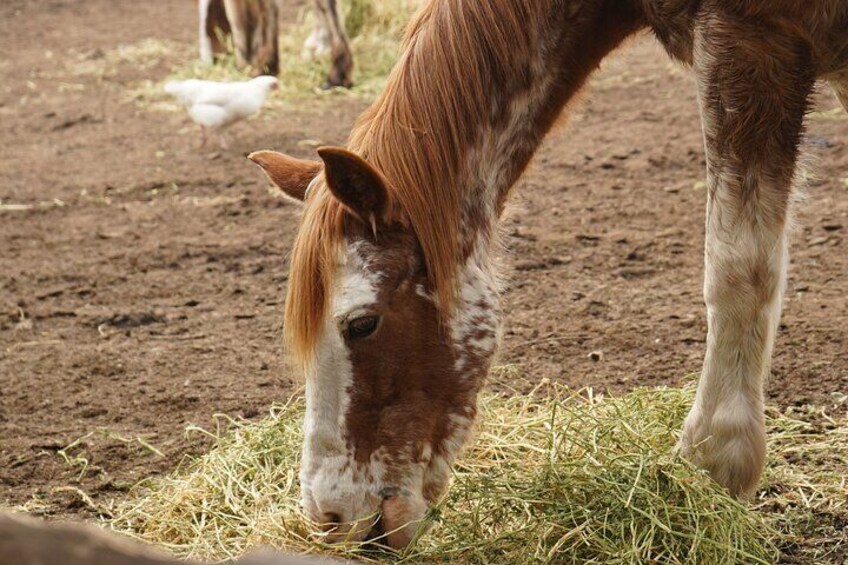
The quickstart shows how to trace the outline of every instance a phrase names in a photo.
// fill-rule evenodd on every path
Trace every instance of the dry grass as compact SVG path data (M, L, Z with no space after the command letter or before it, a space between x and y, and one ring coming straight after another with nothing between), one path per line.
M113 49L107 51L97 50L73 55L64 68L70 76L93 76L102 80L108 80L114 78L122 66L130 66L137 70L147 71L153 68L163 59L176 56L185 56L188 52L186 46L173 41L149 38L132 44L120 45Z
M300 397L273 409L270 417L257 423L221 419L222 428L213 434L217 445L207 455L186 463L171 476L142 485L114 510L113 528L166 547L178 555L219 559L235 556L254 546L265 544L300 553L320 553L367 560L412 563L774 563L779 559L809 563L843 562L848 550L843 528L848 518L848 490L843 473L848 466L848 420L817 416L815 425L770 412L770 461L760 498L751 505L737 503L686 461L672 455L675 436L693 396L693 389L640 389L620 397L602 397L545 383L529 394L485 395L481 402L482 424L475 442L457 465L450 495L429 515L435 526L402 556L370 547L325 546L311 537L309 524L299 515L297 474L303 407Z

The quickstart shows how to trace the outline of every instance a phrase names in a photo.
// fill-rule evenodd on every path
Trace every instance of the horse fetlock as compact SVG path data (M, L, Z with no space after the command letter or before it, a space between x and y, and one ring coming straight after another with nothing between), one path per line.
M756 489L764 466L766 447L766 436L762 417L755 414L734 414L732 418L723 418L717 413L708 418L696 404L687 419L677 449L697 466L707 471L716 482L728 489L733 496L743 498L751 496Z

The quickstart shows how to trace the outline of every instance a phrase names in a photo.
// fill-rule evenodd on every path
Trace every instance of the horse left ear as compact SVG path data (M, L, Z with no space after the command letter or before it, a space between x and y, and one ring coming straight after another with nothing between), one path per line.
M322 166L321 161L309 161L295 158L279 153L271 151L257 151L249 155L248 159L260 166L272 182L280 188L284 194L296 201L303 202L305 198L307 189L315 177L321 172Z
M391 220L391 203L386 181L381 173L356 154L340 147L320 147L318 153L324 163L324 171L329 189L355 216L375 230L378 222L388 224Z

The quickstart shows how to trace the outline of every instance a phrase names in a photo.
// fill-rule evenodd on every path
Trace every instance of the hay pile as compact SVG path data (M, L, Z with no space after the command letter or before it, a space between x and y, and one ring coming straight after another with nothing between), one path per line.
M545 383L530 394L486 395L481 402L482 422L476 440L459 462L448 498L430 514L436 526L401 557L369 547L325 547L309 537L309 527L297 510L297 473L303 406L300 398L273 409L270 417L258 423L228 420L222 422L230 431L215 433L216 446L206 455L183 466L171 476L139 486L116 510L111 527L167 548L181 556L220 559L236 556L252 546L266 544L296 552L322 553L367 560L390 560L405 563L677 563L775 563L779 559L809 563L840 562L848 553L848 543L842 530L848 518L848 489L844 476L848 463L848 420L821 418L816 426L773 413L769 417L771 450L765 490L753 505L741 505L722 493L706 476L670 452L691 400L693 388L638 390L621 397L597 397L590 391L577 392Z

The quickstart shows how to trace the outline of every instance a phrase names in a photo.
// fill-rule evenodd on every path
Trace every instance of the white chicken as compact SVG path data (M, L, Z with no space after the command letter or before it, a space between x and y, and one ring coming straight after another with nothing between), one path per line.
M202 147L207 143L207 131L217 132L221 147L227 149L228 145L223 135L223 130L234 123L259 112L271 91L277 89L279 85L277 77L262 75L248 81L236 82L219 82L195 79L180 81L171 81L165 84L164 88L166 92L176 97L186 108L192 120L201 126L202 136Z

